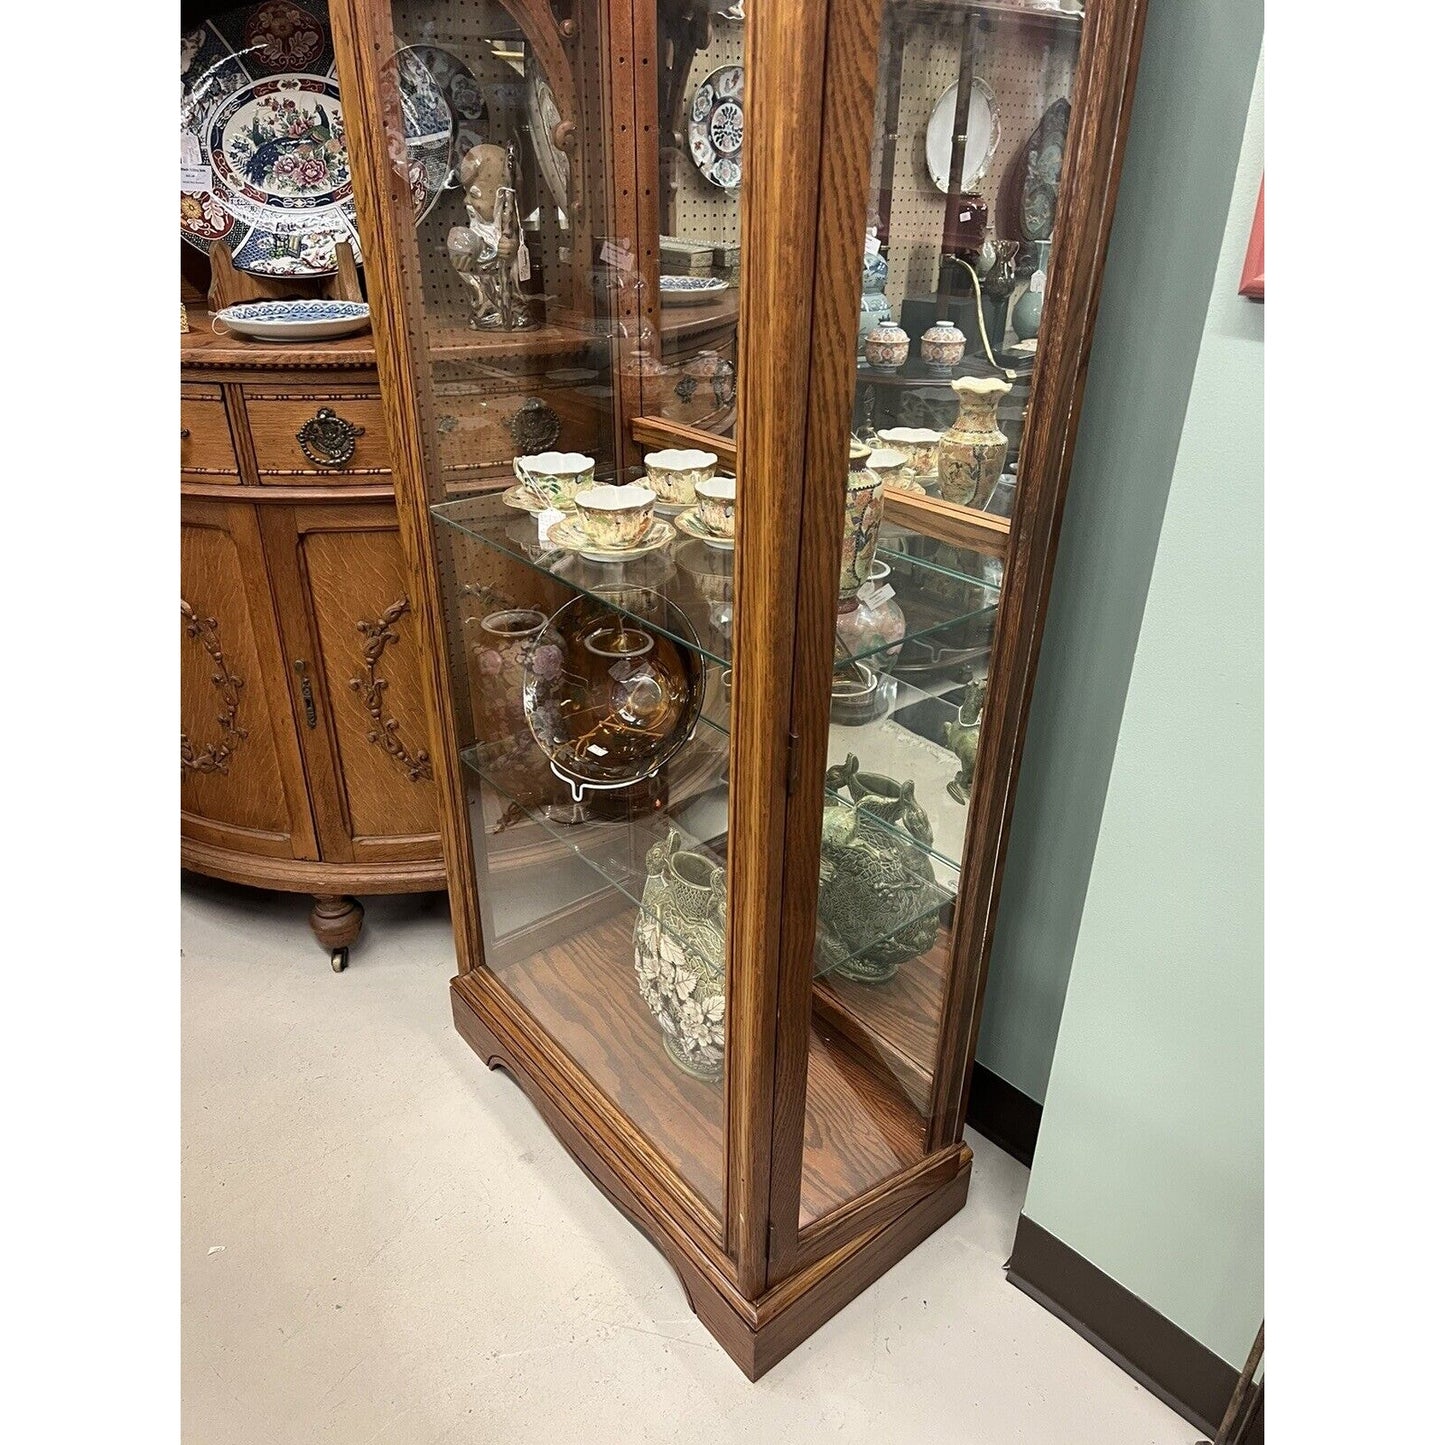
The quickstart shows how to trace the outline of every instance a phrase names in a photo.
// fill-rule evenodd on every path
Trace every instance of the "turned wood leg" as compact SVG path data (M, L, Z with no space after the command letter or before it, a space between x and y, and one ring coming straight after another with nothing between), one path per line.
M313 932L321 946L331 951L333 969L338 972L346 967L349 947L359 937L365 911L355 898L345 895L314 895L314 902L309 921Z

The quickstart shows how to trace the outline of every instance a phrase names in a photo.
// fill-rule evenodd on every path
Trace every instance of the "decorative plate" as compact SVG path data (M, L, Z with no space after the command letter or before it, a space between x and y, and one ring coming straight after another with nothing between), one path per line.
M562 119L556 100L529 47L525 65L526 100L530 134L541 172L558 208L565 213L569 211L570 177L570 162L566 153L557 147L552 140Z
M710 303L719 299L729 288L726 281L715 278L688 276L663 275L659 277L659 288L663 306L693 306Z
M539 505L534 495L519 483L507 489L502 496L503 504L511 508L527 512L533 516L538 516L545 510L551 510ZM572 503L568 503L555 509L562 511L574 510Z
M982 79L974 77L971 88L961 188L964 192L974 189L985 173L1000 140L1001 127L996 100L990 87ZM928 172L933 183L940 191L948 192L958 86L956 81L946 89L936 103L926 128L925 145Z
M248 302L227 307L217 313L216 319L232 332L254 338L281 341L304 341L346 336L366 329L370 326L369 307L366 303L340 300L316 299Z
M361 259L331 38L324 0L266 0L222 12L181 37L181 228L183 240L203 251L224 240L238 269L278 276L324 276L335 272L335 243L346 240ZM436 200L437 156L443 157L442 181L451 143L451 118L433 80L406 67L394 101L405 119L408 176L420 218Z
M619 563L637 559L657 550L673 541L676 535L673 526L660 518L654 518L648 532L636 547L624 549L602 549L592 542L578 517L567 517L553 524L548 533L548 542L561 550L577 553L590 562Z
M715 550L729 552L735 549L735 538L719 536L710 531L702 520L698 508L692 508L683 512L674 519L674 525L679 532L692 539L701 541Z
M694 95L689 114L688 137L690 153L703 178L725 190L736 190L741 180L740 162L743 132L743 67L727 66L714 71L700 85Z

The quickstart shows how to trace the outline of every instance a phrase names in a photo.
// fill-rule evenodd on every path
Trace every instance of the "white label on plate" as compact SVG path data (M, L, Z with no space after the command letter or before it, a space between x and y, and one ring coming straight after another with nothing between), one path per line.
M518 277L520 281L525 282L530 278L531 273L529 253L524 240L519 245L517 262L518 266Z
M213 180L211 167L203 164L194 166L182 165L180 169L180 190L184 192L199 193L209 192L212 188Z
M875 235L869 235L865 237L865 255L875 255L879 253L881 249L881 244Z
M182 167L196 167L202 165L202 159L198 137L190 132L182 131L180 135L180 163Z
M537 514L537 525L539 541L545 543L549 541L548 533L555 524L563 519L565 514L559 509L548 508Z
M1045 274L1041 271L1036 271L1031 275L1029 286L1029 290L1034 293L1043 294L1045 287Z

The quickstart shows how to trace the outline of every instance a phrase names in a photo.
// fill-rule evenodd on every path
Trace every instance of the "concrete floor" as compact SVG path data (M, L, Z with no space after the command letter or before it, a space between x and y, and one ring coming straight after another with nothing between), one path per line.
M187 1445L593 1442L879 1441L1110 1445L1193 1445L1198 1433L1065 1326L1006 1283L1002 1269L1026 1186L1027 1170L980 1139L969 1206L754 1386L749 1384L695 1319L663 1258L593 1189L505 1074L488 1072L452 1030L446 986L455 966L444 901L433 897L374 900L350 970L336 977L305 927L309 901L188 879L183 890L183 1419Z

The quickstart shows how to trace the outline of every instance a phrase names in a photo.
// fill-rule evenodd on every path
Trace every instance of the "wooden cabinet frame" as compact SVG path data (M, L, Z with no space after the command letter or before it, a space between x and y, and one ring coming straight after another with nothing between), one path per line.
M428 398L405 206L385 147L377 72L393 44L386 0L333 0L332 15L384 398L391 422L401 525L429 656L427 695L460 970L452 985L455 1024L489 1066L506 1066L598 1186L650 1236L678 1271L695 1311L754 1379L964 1204L971 1161L962 1126L1013 801L1142 34L1144 0L1093 0L1085 16L1045 315L1022 459L1018 509L1011 523L890 495L889 507L916 528L1005 557L988 709L980 741L927 1137L921 1159L801 1230L799 1223L822 789L843 508L836 458L845 454L852 415L857 298L868 185L870 130L857 122L875 87L882 0L773 0L748 8L737 455L749 492L737 526L735 655L771 662L741 670L732 701L729 812L729 847L725 1201L720 1220L486 968L452 693L437 544L428 510ZM634 207L634 236L655 233L657 128L657 86L642 62L656 38L649 0L580 7L605 20L606 113L633 135L634 155L611 158L608 224ZM619 384L618 453L660 435Z

